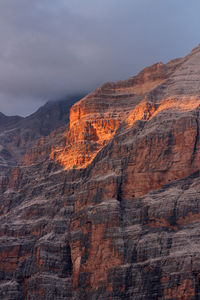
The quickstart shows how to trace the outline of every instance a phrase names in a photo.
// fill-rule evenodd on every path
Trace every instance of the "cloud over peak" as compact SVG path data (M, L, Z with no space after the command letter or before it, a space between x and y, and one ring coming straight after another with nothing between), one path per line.
M46 100L59 98L68 93L90 90L107 80L117 80L133 75L146 65L161 60L167 60L179 55L185 55L198 41L198 33L193 30L199 24L197 9L200 5L197 1L192 1L194 10L191 10L191 5L184 0L170 1L165 2L156 0L129 0L125 2L121 0L84 1L78 0L36 0L32 1L22 0L0 0L0 110L8 114L28 114ZM185 20L188 15L190 23L186 24Z

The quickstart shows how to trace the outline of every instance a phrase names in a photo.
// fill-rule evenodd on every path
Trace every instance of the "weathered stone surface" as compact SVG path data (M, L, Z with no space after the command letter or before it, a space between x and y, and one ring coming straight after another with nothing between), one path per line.
M148 299L185 300L200 299L200 169L200 141L199 137L200 111L200 46L187 56L164 65L160 63L146 69L133 78L115 83L107 83L82 99L71 108L69 126L65 130L59 129L38 141L33 148L28 150L21 165L13 169L10 177L1 184L0 213L0 295L2 299L116 299L129 299L144 300Z
M48 102L34 113L26 118L18 117L19 116L12 117L8 117L0 113L0 182L4 177L8 175L11 169L21 163L27 150L31 151L31 148L34 147L35 142L42 137L44 138L50 134L54 130L66 125L68 123L69 115L69 109L73 103L77 101L82 98L82 95L76 95L74 96L66 97L66 99L55 101ZM63 127L63 131L65 130Z

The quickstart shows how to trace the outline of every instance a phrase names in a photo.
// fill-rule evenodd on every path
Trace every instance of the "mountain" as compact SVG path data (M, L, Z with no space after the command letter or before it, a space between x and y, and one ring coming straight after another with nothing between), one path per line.
M13 167L21 163L27 150L28 149L32 148L36 141L42 137L49 135L52 131L63 126L66 126L69 120L69 110L72 105L77 101L83 97L83 95L75 95L73 96L69 96L57 101L50 101L46 103L43 107L39 108L36 112L29 116L25 118L19 117L17 116L13 117L9 117L4 115L0 112L0 138L1 136L0 145L0 176L2 177L8 174Z
M16 124L23 119L23 117L17 116L7 116L0 112L0 125L1 131L5 128L13 125Z
M200 45L185 57L165 64L159 63L145 69L136 76L123 81L106 83L74 104L70 109L69 124L64 129L59 128L38 140L31 148L26 147L26 153L19 165L12 170L8 180L1 183L0 212L0 299L116 299L131 299L144 300L148 299L185 300L200 299L200 241L199 237L200 219L200 139L199 134L200 114ZM54 113L52 109L51 119L53 124Z

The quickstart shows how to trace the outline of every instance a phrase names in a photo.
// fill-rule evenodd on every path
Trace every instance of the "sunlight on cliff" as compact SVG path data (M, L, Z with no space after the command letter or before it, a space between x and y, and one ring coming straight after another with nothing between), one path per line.
M165 80L157 79L158 80L147 81L147 82L135 84L135 85L131 87L121 88L116 89L117 93L120 94L124 94L124 90L127 94L131 94L132 93L140 96L145 94L149 92L155 88L159 85L165 82Z
M77 168L75 169L86 168L91 163L96 156L108 143L114 136L121 123L125 120L125 124L127 124L129 128L133 127L136 121L140 120L147 121L152 119L158 114L168 110L180 112L195 110L200 104L200 99L196 98L190 98L186 97L178 98L175 97L164 100L157 104L150 101L143 101L137 105L136 105L134 109L129 108L129 113L125 112L117 113L110 108L106 110L102 113L99 107L95 107L96 111L94 114L94 107L87 111L81 101L78 105L74 105L70 113L70 127L66 134L66 143L64 147L56 148L56 147L51 150L50 158L62 166L66 169L70 169ZM99 113L96 112L99 108Z
M70 122L70 129L66 133L66 144L64 148L56 149L52 149L50 157L53 160L58 163L66 169L78 168L84 168L91 163L97 154L110 140L114 135L116 131L119 126L119 121L116 119L110 119L105 116L101 120L101 118L98 119L93 116L90 116L91 120L83 118L79 121Z
M132 127L136 121L141 120L142 120L146 121L151 119L157 115L158 114L162 112L171 110L172 111L182 111L180 112L192 111L196 109L200 104L200 99L195 97L191 98L185 97L181 97L183 98L170 98L165 100L158 104L154 104L153 102L148 101L144 101L137 105L129 114L126 120L126 124L127 123L129 127Z

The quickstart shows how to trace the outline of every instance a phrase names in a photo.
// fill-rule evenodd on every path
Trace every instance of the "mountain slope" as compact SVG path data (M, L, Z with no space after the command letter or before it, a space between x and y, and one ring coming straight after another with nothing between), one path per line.
M7 127L12 126L12 125L17 123L23 119L23 117L17 116L7 116L0 112L0 127L1 131Z
M42 107L38 109L35 113L25 118L19 117L7 117L0 113L0 138L1 136L0 145L0 175L3 176L9 173L10 169L17 165L22 161L27 149L32 148L35 142L42 137L50 134L54 130L62 126L66 126L68 122L69 114L69 110L73 103L80 99L83 95L74 95L58 101L54 101L48 102Z
M200 45L184 58L172 61L165 65L159 63L145 69L135 77L115 83L106 83L73 105L70 111L70 123L63 133L62 128L41 139L33 148L28 150L21 165L13 170L8 182L4 183L1 196L0 244L1 273L0 294L2 299L150 299L178 299L192 300L200 298L200 244L199 235L200 213L200 178L199 174L200 156L199 123L200 95Z

